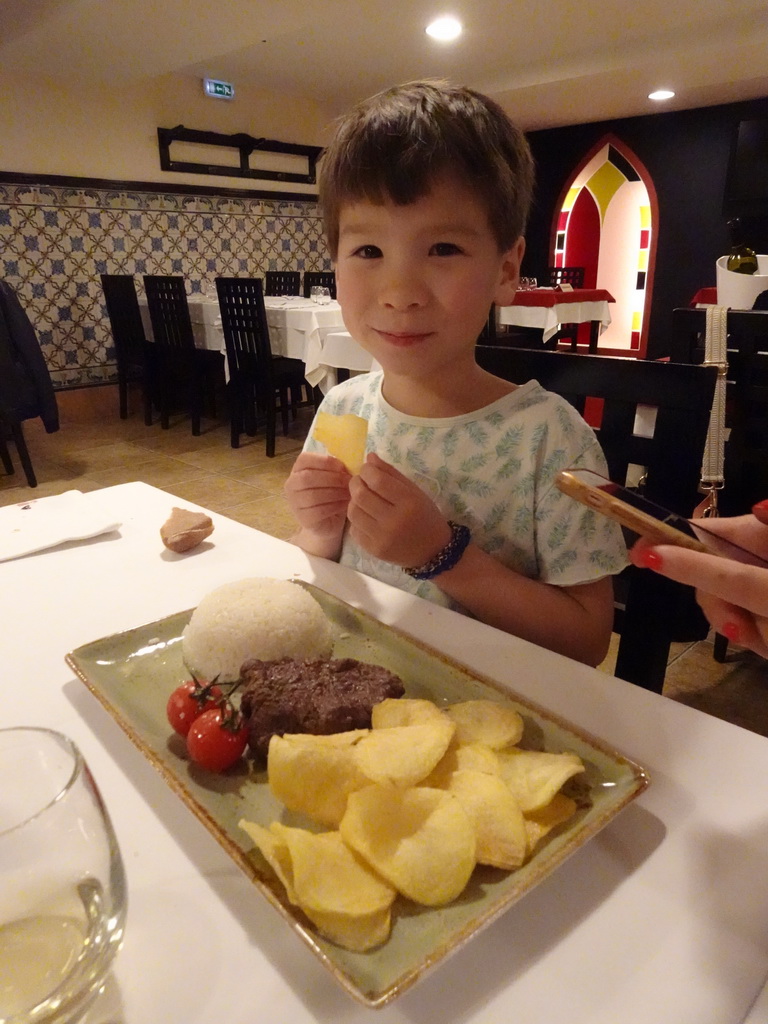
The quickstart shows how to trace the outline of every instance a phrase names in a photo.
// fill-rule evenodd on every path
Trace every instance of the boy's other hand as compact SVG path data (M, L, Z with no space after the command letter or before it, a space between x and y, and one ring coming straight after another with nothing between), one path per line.
M359 475L351 479L349 489L351 499L347 511L352 539L374 557L405 567L417 567L423 565L438 553L451 539L451 530L446 519L432 500L420 487L374 453L369 453Z
M345 525L350 494L350 473L339 459L325 454L303 452L297 459L284 486L284 494L293 513L303 530L325 537L341 536Z

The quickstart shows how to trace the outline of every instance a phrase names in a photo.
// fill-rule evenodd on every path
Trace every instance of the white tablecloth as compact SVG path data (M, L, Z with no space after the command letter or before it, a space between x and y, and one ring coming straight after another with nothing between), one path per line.
M339 303L334 300L324 305L314 303L309 300L297 297L265 297L265 304L273 354L303 359L306 368L305 375L311 385L323 387L327 372L323 364L322 356L323 344L328 333L343 329L344 323Z
M378 365L371 355L366 351L354 340L349 332L344 331L329 333L325 339L322 351L322 361L324 365L335 368L343 368L360 372L367 372Z
M47 726L67 732L81 746L110 811L128 871L129 907L126 936L108 987L88 1024L308 1024L740 1024L762 988L768 965L768 740L330 563L212 512L215 531L204 545L183 556L162 547L158 531L174 505L190 503L139 482L97 491L100 508L112 506L121 525L119 532L0 564L5 690L1 724ZM637 800L531 893L393 1004L375 1013L352 1003L63 661L65 653L80 645L194 606L211 588L246 575L295 575L313 582L565 717L648 768L652 784Z
M549 340L557 331L562 323L581 323L595 321L600 321L602 330L611 324L611 316L608 301L559 303L550 307L514 305L498 307L498 322L503 325L511 325L543 329L543 342Z
M265 301L266 314L270 332L270 342L273 354L300 359L305 363L307 381L314 386L323 385L326 372L322 367L320 357L325 336L331 331L342 329L344 324L340 305L335 300L323 306L305 298L291 296L279 297L266 296ZM199 347L226 353L217 298L209 296L192 296L188 301L195 343ZM140 300L140 308L147 337L152 340L151 324L146 300Z
M321 387L325 393L337 382L337 369L345 369L355 373L362 373L380 369L380 364L352 338L351 334L346 331L328 333L323 341L320 361L326 372Z

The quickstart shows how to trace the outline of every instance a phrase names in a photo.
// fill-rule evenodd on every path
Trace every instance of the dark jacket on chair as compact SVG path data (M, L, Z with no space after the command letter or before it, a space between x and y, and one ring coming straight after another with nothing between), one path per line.
M5 281L0 281L0 345L5 351L0 354L0 365L4 366L0 385L0 418L15 421L40 417L48 434L59 430L59 417L55 393L41 348L34 329L14 290Z

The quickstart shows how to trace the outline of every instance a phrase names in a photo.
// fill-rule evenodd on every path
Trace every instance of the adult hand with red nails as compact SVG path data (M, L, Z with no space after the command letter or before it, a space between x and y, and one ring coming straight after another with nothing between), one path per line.
M669 578L695 587L697 600L709 622L717 631L734 642L768 658L768 569L742 563L722 556L705 554L672 545L654 545L641 538L628 553L631 560L638 567L651 569ZM768 560L768 499L753 506L752 514L737 517L711 518L706 520L707 531L718 535Z

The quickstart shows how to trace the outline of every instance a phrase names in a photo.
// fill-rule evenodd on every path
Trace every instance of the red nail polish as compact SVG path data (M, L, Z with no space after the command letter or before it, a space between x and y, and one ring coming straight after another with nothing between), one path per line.
M768 498L757 503L752 506L752 511L755 512L755 511L768 512Z
M652 549L644 549L638 553L638 560L641 566L657 571L661 569L662 565L662 558L657 552Z
M719 631L730 641L738 643L740 638L740 630L738 624L731 622L727 622L722 624Z

